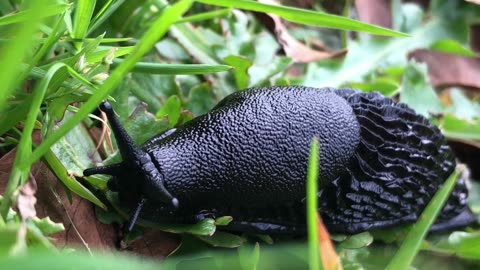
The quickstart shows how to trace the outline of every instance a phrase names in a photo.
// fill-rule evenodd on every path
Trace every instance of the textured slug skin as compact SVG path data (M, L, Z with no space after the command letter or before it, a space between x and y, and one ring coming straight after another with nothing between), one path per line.
M318 89L303 87L272 87L266 88L249 89L232 94L223 100L209 113L194 119L163 139L153 144L147 144L144 150L151 153L165 179L164 187L179 199L181 209L194 209L223 206L232 207L242 207L254 209L260 205L269 205L299 201L305 196L305 184L307 163L311 141L314 136L319 137L321 143L320 164L320 187L332 181L348 164L359 142L359 126L351 107L345 100L330 90L319 92Z
M140 194L147 194L147 203L141 214L142 219L161 222L194 222L204 217L233 216L229 229L243 231L290 233L304 231L304 205L306 173L310 142L315 135L320 139L319 209L326 225L330 231L352 233L415 221L430 199L455 168L455 160L440 131L425 119L403 104L397 104L375 92L367 94L352 90L320 89L294 86L249 89L237 92L225 98L209 113L194 119L178 129L159 135L143 145L143 150L149 154L163 177L165 188L180 201L180 208L175 211L154 199L155 195L141 188L132 188L132 175L127 173L123 179L116 179L120 198L131 209ZM439 219L441 223L455 217L467 209L466 203L467 191L464 183L459 181Z

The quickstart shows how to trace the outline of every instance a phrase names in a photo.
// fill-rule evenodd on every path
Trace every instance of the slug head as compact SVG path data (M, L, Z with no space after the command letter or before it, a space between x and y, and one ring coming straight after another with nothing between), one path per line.
M118 145L119 150L123 160L122 162L116 164L87 169L83 171L84 176L96 174L105 174L113 176L108 183L109 188L119 192L121 200L126 199L129 204L133 202L137 204L136 209L131 217L128 228L129 232L133 227L143 206L146 201L154 201L162 203L177 209L179 205L178 200L170 194L170 192L165 188L163 178L149 153L143 151L138 147L135 144L124 128L122 127L111 106L107 101L100 105L101 110L106 113Z

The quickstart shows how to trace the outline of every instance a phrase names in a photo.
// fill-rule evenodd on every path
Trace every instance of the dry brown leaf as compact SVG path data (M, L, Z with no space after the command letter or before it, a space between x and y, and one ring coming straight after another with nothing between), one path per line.
M30 218L36 217L35 205L37 201L35 195L37 188L36 181L31 173L28 180L25 184L20 190L20 192L17 198L17 207L23 222Z
M391 5L390 0L355 0L355 4L358 14L360 20L367 23L376 25L388 28L392 28L392 20Z
M444 53L423 49L419 49L408 53L408 59L414 59L418 62L426 63L428 67L428 72L431 84L436 87L441 86L459 86L480 88L480 63L480 58L476 57L467 57L451 54Z
M328 270L342 270L343 268L341 264L339 256L336 252L327 230L323 224L322 220L319 214L317 212L317 230L318 234L319 248L320 256L322 261L323 269Z
M32 166L31 173L37 184L37 190L35 194L33 186L29 185L23 188L21 192L25 193L25 197L36 195L37 201L35 208L38 218L49 217L54 222L60 223L64 224L65 231L50 235L55 245L60 248L69 247L74 247L77 249L93 249L97 251L106 251L116 249L119 241L119 236L116 226L103 224L97 220L95 213L95 208L93 204L73 194L72 195L72 203L70 203L63 187L46 165L42 163L37 163ZM159 258L163 258L169 254L178 247L179 243L178 237L167 233L159 232L154 233L152 232L145 235L139 242L132 245L131 251L138 254ZM4 193L9 177L15 156L15 149L3 156L0 160L0 194ZM30 197L25 203L19 201L19 207L23 209L23 205L30 207L32 202ZM39 142L38 136L34 141ZM25 216L31 216L31 213Z
M293 62L300 63L306 63L318 61L336 57L341 57L345 55L347 51L343 50L335 52L325 51L320 51L310 48L290 35L286 27L281 18L275 15L260 13L255 13L255 15L276 38L283 50L286 56L292 58ZM270 0L260 0L259 2L275 5L279 5L276 1Z

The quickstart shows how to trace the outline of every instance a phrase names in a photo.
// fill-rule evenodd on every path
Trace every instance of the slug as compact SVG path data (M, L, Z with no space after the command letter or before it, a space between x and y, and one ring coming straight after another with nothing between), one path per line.
M311 141L315 137L319 138L320 148L318 191L319 211L328 230L339 233L356 233L372 229L383 228L415 221L437 190L455 169L456 161L442 133L424 117L417 114L405 104L398 103L375 92L365 93L351 89L315 88L295 86L281 87L252 88L233 93L225 98L209 112L192 120L177 128L169 130L151 139L141 146L137 147L122 126L108 102L100 106L107 115L123 160L118 164L86 169L84 175L103 174L112 175L107 187L118 193L121 204L131 212L128 230L132 229L138 218L154 222L193 223L208 217L232 216L233 220L224 229L243 232L296 234L305 232L305 202L307 163ZM467 205L468 192L464 180L460 178L432 230L440 230L469 224L474 219Z

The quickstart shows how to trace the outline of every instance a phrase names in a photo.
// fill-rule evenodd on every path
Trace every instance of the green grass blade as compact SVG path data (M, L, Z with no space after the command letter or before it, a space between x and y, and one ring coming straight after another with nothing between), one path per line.
M70 190L79 196L87 200L104 209L108 208L91 192L91 191L76 180L72 177L67 174L64 167L52 151L48 151L44 156L45 159L51 169L62 183Z
M7 101L15 90L21 80L18 80L22 65L21 64L26 57L31 48L35 47L33 40L35 31L37 30L39 24L46 14L54 14L62 12L66 9L67 5L61 5L60 8L56 8L56 6L48 5L48 1L31 1L31 5L28 12L30 15L24 18L23 23L18 25L14 31L16 33L15 38L11 40L4 46L0 52L0 61L2 66L10 68L0 71L0 82L2 82L0 89L0 112L5 111L5 106Z
M265 4L253 1L243 0L238 0L234 1L228 0L196 0L199 2L206 4L231 8L235 8L252 11L268 13L274 14L279 16L286 20L302 24L317 26L336 29L357 31L361 32L365 32L377 35L394 36L408 36L407 34L381 27L369 24L343 17L314 11L278 5L273 5Z
M311 144L309 161L308 165L307 186L307 225L308 235L309 257L309 268L312 270L316 270L320 269L320 265L319 248L318 239L317 222L316 224L317 216L317 196L318 188L317 183L319 172L318 174L319 154L319 143L317 138L314 138Z
M76 2L74 19L73 24L73 30L72 37L78 39L83 39L87 33L88 29L93 13L95 7L96 1L92 0L78 0Z
M11 174L4 195L4 197L0 206L0 214L5 219L7 215L9 207L11 206L12 195L19 186L24 183L27 178L30 168L33 163L26 163L32 152L32 134L40 107L43 101L43 98L47 90L50 81L54 75L64 65L59 63L53 66L47 73L46 77L42 80L40 82L33 92L33 98L29 113L28 112L20 141L18 145L17 151Z
M185 17L177 21L176 24L188 22L195 22L207 20L211 19L222 18L229 15L231 11L230 7L225 9L220 9L212 11L197 14Z
M157 63L139 62L134 65L132 72L144 73L155 74L181 74L188 75L203 74L207 74L231 70L234 67L227 65L221 65L199 64L167 64ZM113 63L114 67L119 65L124 61L120 59L115 59Z
M182 0L173 5L165 10L150 27L139 41L130 55L126 58L124 62L115 69L104 83L81 108L80 110L67 121L54 133L47 137L40 146L36 149L28 160L24 161L30 165L39 159L49 150L51 146L63 136L72 128L86 118L90 112L94 110L100 102L108 96L120 83L124 77L134 66L158 41L168 30L171 25L176 22L178 18L190 8L192 0Z
M39 20L40 19L56 15L66 10L70 5L62 4L49 5L42 8L42 12L41 13L33 7L38 7L37 5L33 5L31 9L26 10L10 15L5 16L0 18L0 26L17 23L25 22L29 22L33 19ZM37 2L42 2L41 0Z
M91 25L88 30L87 35L91 33L93 31L99 26L106 20L111 17L112 14L126 1L124 0L117 0L113 2L111 1L113 0L109 0L96 15L94 19L92 20Z
M412 227L408 233L399 250L387 266L386 270L396 270L409 269L410 266L419 250L422 242L428 232L430 226L434 223L435 219L440 212L448 198L450 193L453 188L460 173L457 169L449 178L448 178L442 187L438 190L421 215L418 221Z

